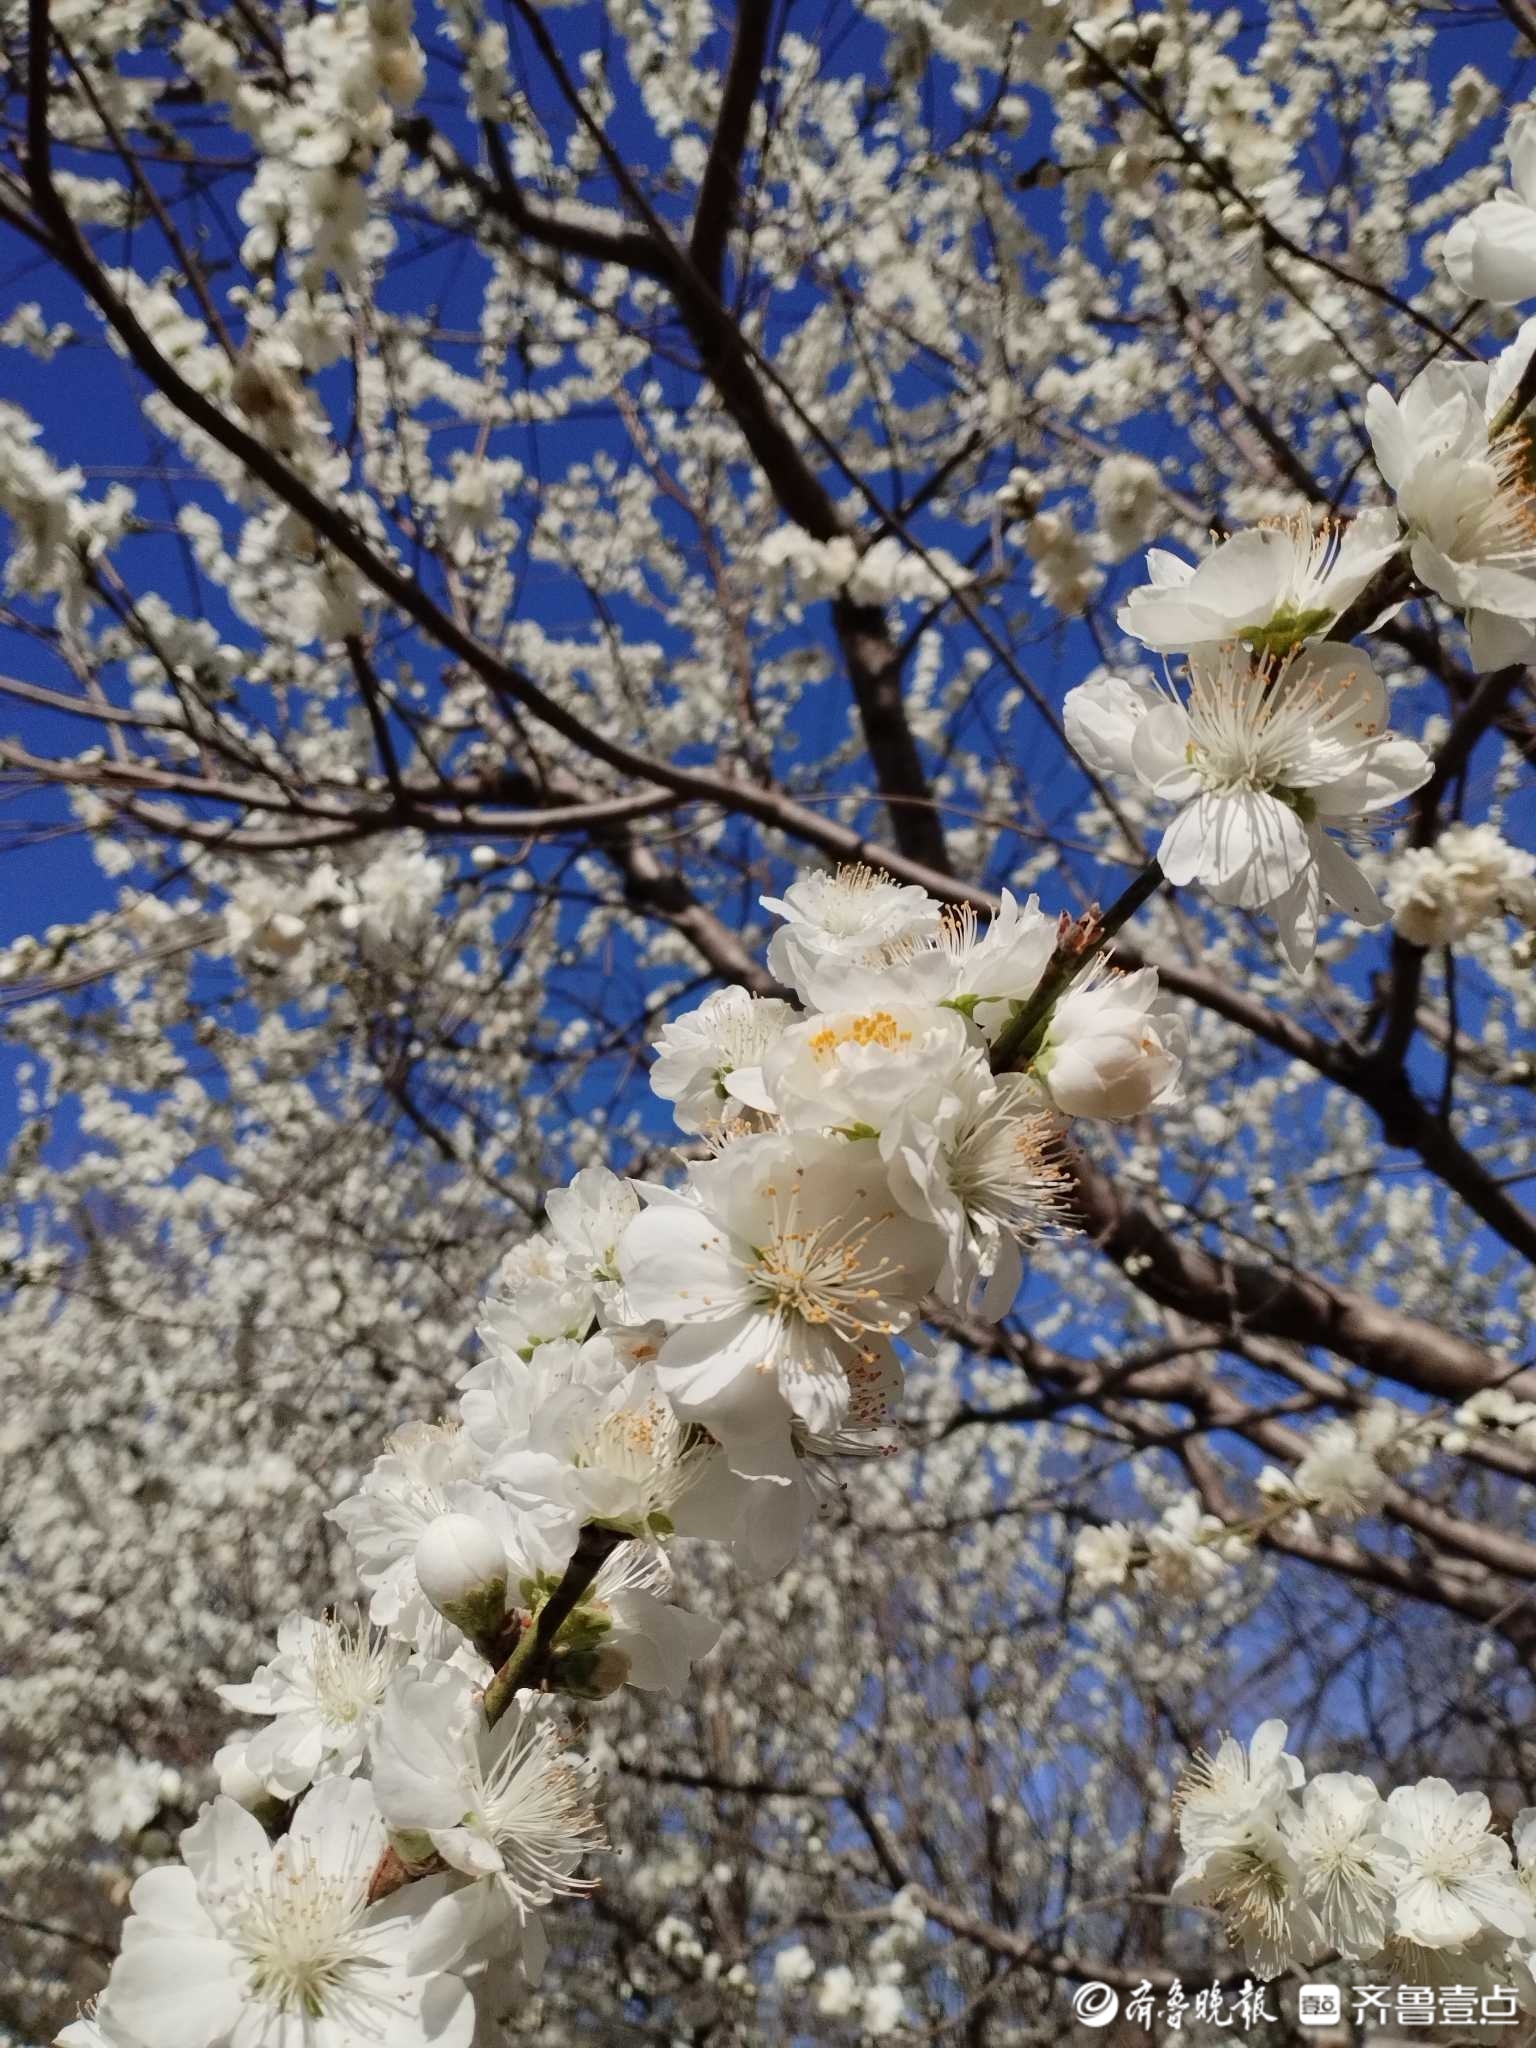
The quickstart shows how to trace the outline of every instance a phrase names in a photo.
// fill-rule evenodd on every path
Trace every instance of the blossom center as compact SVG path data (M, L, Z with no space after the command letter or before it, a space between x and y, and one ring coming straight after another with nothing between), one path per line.
M1014 1232L1033 1233L1047 1227L1060 1204L1063 1173L1051 1150L1056 1131L1051 1119L1034 1110L1019 1111L1005 1104L983 1107L960 1130L951 1155L950 1180L955 1193L968 1213L988 1217Z
M870 1249L871 1226L828 1222L811 1229L795 1229L790 1218L770 1242L756 1250L750 1275L760 1301L782 1316L793 1316L810 1325L827 1327L850 1342L869 1332L889 1332L894 1326L884 1308L885 1284L896 1277L896 1268Z
M1457 554L1521 573L1536 572L1536 435L1523 423L1511 428L1491 442L1487 457L1494 476L1494 489L1458 518L1456 536Z
M1329 743L1331 775L1337 775L1375 739L1374 727L1348 725L1340 716L1340 700L1355 680L1352 673L1312 668L1307 659L1251 658L1244 647L1224 644L1216 660L1193 666L1187 712L1191 734L1187 759L1212 793L1260 792L1274 796L1307 817L1311 814L1306 789L1312 779L1320 740Z
M311 1659L311 1676L316 1702L325 1720L332 1725L349 1726L373 1710L384 1695L394 1664L382 1640L364 1627L353 1628L332 1624L316 1642Z
M244 1903L232 1941L249 1966L251 1994L282 2014L357 2021L389 2010L391 2002L366 1981L381 1965L370 1955L362 1924L367 1896L355 1880L324 1874L298 1859L275 1866L271 1884Z
M888 1011L880 1010L853 1017L840 1028L828 1026L814 1033L809 1040L810 1049L819 1061L827 1061L844 1045L870 1046L877 1045L886 1050L894 1050L911 1042L912 1033L900 1027L895 1017Z

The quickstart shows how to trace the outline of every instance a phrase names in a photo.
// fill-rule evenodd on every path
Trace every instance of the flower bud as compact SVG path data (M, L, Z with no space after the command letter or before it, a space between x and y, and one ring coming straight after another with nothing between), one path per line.
M1107 977L1078 986L1057 1003L1043 1051L1035 1063L1035 1073L1065 1115L1115 1120L1133 1118L1173 1092L1180 1072L1177 1021L1151 1009L1158 988L1154 971L1142 970L1135 975Z
M212 1761L220 1793L259 1817L278 1808L281 1803L251 1768L247 1760L247 1743L245 1738L236 1735L216 1752Z
M445 1512L429 1525L418 1541L414 1560L417 1579L425 1596L440 1613L472 1638L493 1633L505 1619L507 1592L507 1564L504 1546L493 1530L472 1515Z

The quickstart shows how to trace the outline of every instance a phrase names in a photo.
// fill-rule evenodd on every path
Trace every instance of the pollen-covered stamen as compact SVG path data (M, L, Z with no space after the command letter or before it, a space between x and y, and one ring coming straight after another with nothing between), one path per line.
M644 1496L653 1513L669 1511L696 1480L714 1446L696 1441L697 1434L681 1421L669 1403L654 1394L641 1403L604 1414L572 1453L576 1466L601 1469L633 1484Z
M832 875L806 878L817 884L817 917L825 932L837 937L853 937L868 928L872 920L879 917L882 898L899 899L900 886L875 870L862 864L844 864Z
M1495 476L1494 490L1461 512L1457 522L1455 550L1460 557L1480 561L1518 573L1536 573L1536 433L1523 421L1497 437L1490 445L1488 459Z
M781 1208L775 1237L756 1249L750 1276L761 1301L779 1313L831 1331L849 1343L871 1333L887 1334L896 1328L884 1304L892 1284L900 1280L900 1271L887 1257L871 1254L870 1241L880 1223L891 1221L889 1216L854 1221L829 1220L810 1228L796 1227L800 1205L798 1187Z
M1288 658L1253 654L1240 643L1224 643L1212 658L1192 665L1187 713L1191 731L1190 762L1209 790L1221 793L1252 790L1292 797L1308 783L1320 738L1329 743L1331 779L1338 779L1365 758L1380 731L1371 721L1350 716L1355 672L1312 664L1305 652Z
M1266 1947L1283 1948L1288 1926L1290 1899L1288 1872L1265 1837L1259 1836L1232 1849L1224 1860L1222 1884L1208 1899L1227 1919L1229 1938L1238 1943L1256 1937Z
M1058 1227L1067 1203L1069 1177L1062 1153L1060 1126L1054 1117L1013 1090L1004 1090L971 1112L959 1128L949 1150L949 1183L970 1217L987 1217L1017 1237L1034 1238Z
M596 1881L575 1875L574 1865L584 1853L606 1847L606 1837L592 1804L587 1782L581 1771L561 1756L556 1728L528 1714L513 1725L508 1742L490 1769L466 1790L469 1804L465 1822L501 1848L507 1875L530 1905L546 1904L554 1897L592 1889Z
M309 1661L316 1701L325 1720L334 1727L348 1727L367 1715L379 1704L399 1661L384 1633L365 1626L330 1621L315 1639Z
M811 1035L809 1045L817 1060L823 1063L833 1058L841 1047L849 1045L861 1047L878 1046L887 1051L897 1051L911 1043L912 1033L901 1026L889 1011L879 1010L853 1016L840 1026L829 1025Z
M400 1992L387 1990L387 1976L363 1922L368 1905L365 1885L313 1865L302 1844L288 1840L277 1846L269 1878L242 1900L229 1939L249 1967L249 1995L281 2015L342 2021L366 2033L400 2009Z

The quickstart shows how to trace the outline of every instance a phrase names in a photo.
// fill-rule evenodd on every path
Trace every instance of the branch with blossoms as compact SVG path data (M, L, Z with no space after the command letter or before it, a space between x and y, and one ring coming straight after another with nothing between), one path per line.
M226 652L127 601L110 558L129 525L120 496L94 501L26 441L5 472L19 587L60 607L51 645L74 663L82 625L105 604L175 706L110 702L87 663L78 694L0 682L20 701L104 725L112 759L52 759L0 742L6 768L73 788L166 840L233 853L336 849L298 878L255 867L229 882L225 948L280 998L340 932L374 963L425 943L447 868L406 834L574 836L617 872L626 895L735 986L663 1027L650 1080L704 1156L671 1186L588 1168L546 1200L550 1228L506 1255L453 1416L407 1425L336 1511L370 1601L367 1624L291 1617L275 1656L225 1700L263 1723L220 1754L221 1796L181 1840L181 1864L143 1877L101 2009L64 2038L146 2048L328 2026L337 2040L463 2043L504 1984L538 1981L547 1907L586 1888L602 1839L593 1774L571 1748L559 1702L682 1689L718 1631L677 1600L679 1539L717 1542L758 1578L786 1568L848 1461L888 1446L908 1345L931 1312L993 1330L1045 1235L1084 1222L1148 1299L1203 1318L1227 1342L1286 1339L1466 1400L1467 1427L1523 1428L1520 1396L1478 1344L1280 1266L1213 1257L1121 1192L1070 1140L1072 1119L1124 1124L1174 1102L1186 1048L1170 987L1309 1063L1363 1101L1519 1254L1536 1250L1530 1214L1475 1158L1407 1077L1423 947L1535 916L1529 857L1478 827L1434 833L1444 795L1536 646L1529 432L1536 322L1491 364L1434 362L1395 399L1373 387L1365 421L1393 506L1252 527L1190 562L1159 549L1118 616L1125 634L1173 666L1164 681L1104 676L1069 693L1064 726L1096 785L1166 819L1154 858L1110 910L1072 920L956 876L904 694L897 606L953 607L1027 696L1028 684L957 559L914 538L726 307L720 284L769 21L745 10L691 238L675 237L628 168L536 11L518 11L624 204L619 229L531 205L489 119L487 179L412 115L426 63L395 0L304 22L278 71L252 87L238 43L193 23L185 54L200 97L231 97L257 144L253 265L305 257L310 285L364 276L365 179L395 144L415 154L435 203L472 197L520 238L663 285L707 364L713 390L788 520L752 557L801 602L825 602L896 845L887 861L803 877L784 890L766 967L656 854L658 821L700 805L834 858L867 851L861 834L768 780L698 766L690 733L633 743L576 694L547 646L526 659L493 606L484 625L457 574L505 480L479 455L425 514L390 471L411 569L364 491L343 490L311 372L331 344L252 329L237 352L198 269L173 235L216 346L188 346L176 295L102 262L52 168L50 105L75 60L32 0L26 184L7 183L6 218L77 282L192 458L256 497L248 551L344 662L379 772L309 757L218 708ZM1432 1948L1462 1969L1489 1931L1526 1937L1497 1856L1426 1796L1394 1834L1361 1793L1320 1795L1315 1829L1353 1855L1365 1904L1347 1927L1315 1906L1344 1865L1299 1855L1269 1751L1210 1767L1187 1800L1188 1892L1227 1910L1264 1969L1378 1936L1401 1968ZM1272 921L1292 971L1310 974L1330 909L1374 929L1390 916L1359 856L1373 825L1410 796L1422 810L1388 890L1400 948L1374 1046L1329 1042L1205 975L1112 958L1117 932L1163 882ZM1359 1419L1299 1454L1262 1514L1207 1513L1208 1475L1141 1537L1112 1524L1077 1546L1089 1588L1200 1588L1251 1543L1378 1504L1489 1570L1528 1571L1527 1547L1390 1493L1405 1464L1395 1437ZM1390 727L1387 686L1355 639L1401 602L1430 595L1466 619L1473 663L1504 680L1472 689L1439 759ZM371 611L405 620L474 679L482 758L466 773L397 745L405 718L372 654ZM1451 274L1501 304L1532 294L1530 136L1518 129L1515 197L1471 214L1446 244ZM1272 457L1315 506L1324 495L1184 303L1178 316ZM1083 585L1069 524L1013 491L1044 590ZM1422 1866L1467 1882L1461 1916L1385 1874L1405 1830ZM1264 249L1351 282L1212 172L1212 187L1256 225ZM1209 160L1153 92L1134 94L1203 172ZM457 1152L391 1069L390 1095L452 1161ZM343 143L295 155L291 136L320 107ZM1382 285L1370 295L1448 345L1452 332ZM868 531L835 505L817 464L857 489ZM82 73L85 104L124 157L118 122ZM370 456L391 438L376 412L361 430ZM1483 1620L1508 1603L1480 1583Z
M1536 2004L1531 1958L1536 1942L1536 1808L1519 1812L1507 1837L1494 1829L1489 1801L1482 1793L1460 1793L1438 1775L1381 1794L1368 1776L1339 1770L1309 1778L1300 1760L1286 1751L1287 1725L1275 1719L1260 1726L1247 1746L1227 1736L1214 1754L1193 1759L1176 1794L1179 1839L1185 1856L1172 1895L1219 1912L1251 1968L1264 1978L1335 1961L1396 1983L1470 1988L1474 1993L1514 1987L1527 2010Z
M466 1374L456 1416L403 1430L333 1517L349 1537L370 1602L367 1626L293 1617L274 1660L223 1697L267 1724L220 1752L221 1797L183 1838L183 1867L142 1879L106 1994L70 2039L141 2048L184 2022L185 1977L197 1952L208 2019L186 2038L212 2043L242 2012L271 2021L300 2011L348 2026L362 2010L395 2011L408 2039L461 2044L510 1955L531 1983L543 1967L542 1910L588 1883L579 1867L602 1840L589 1771L561 1740L554 1698L600 1699L624 1684L677 1692L718 1631L672 1600L676 1538L723 1542L755 1577L783 1570L834 1489L837 1461L885 1449L903 1374L896 1343L914 1332L930 1296L951 1312L996 1322L1014 1303L1029 1246L1070 1216L1062 1149L1071 1120L1140 1117L1179 1087L1181 1035L1150 970L1106 967L1104 945L1161 879L1154 863L1107 915L1079 926L1007 895L988 924L864 868L805 876L767 906L781 918L766 965L793 1000L726 989L662 1028L650 1081L684 1133L707 1144L681 1187L626 1181L595 1166L546 1198L549 1229L508 1252L482 1315L483 1360ZM1352 773L1407 745L1380 734L1347 683L1338 727ZM1277 676L1264 654L1253 667L1268 692L1295 686L1296 663ZM252 932L280 945L284 928L244 912Z

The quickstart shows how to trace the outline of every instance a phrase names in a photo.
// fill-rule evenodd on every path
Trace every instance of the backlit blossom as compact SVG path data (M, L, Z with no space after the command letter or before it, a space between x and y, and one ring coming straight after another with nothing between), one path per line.
M1178 887L1199 882L1217 902L1272 912L1288 957L1299 970L1310 961L1324 899L1368 927L1385 922L1387 913L1369 882L1334 834L1355 829L1423 784L1433 765L1417 743L1388 731L1386 691L1367 657L1352 647L1314 643L1286 657L1254 658L1237 642L1193 651L1186 694L1149 707L1144 699L1111 695L1100 682L1069 694L1065 716L1072 732L1075 700L1091 706L1101 749L1107 727L1119 727L1115 751L1130 758L1135 777L1152 794L1179 807L1157 850L1164 875Z
M1498 306L1511 306L1536 296L1536 114L1524 108L1511 121L1508 137L1511 184L1453 224L1442 246L1442 259L1453 281L1467 296Z
M1261 651L1277 655L1326 634L1400 548L1399 523L1391 510L1367 509L1348 522L1313 523L1305 517L1247 529L1220 543L1195 566L1160 548L1148 552L1149 583L1132 592L1116 616L1122 628L1149 647L1168 653L1188 651L1203 643L1238 639Z

